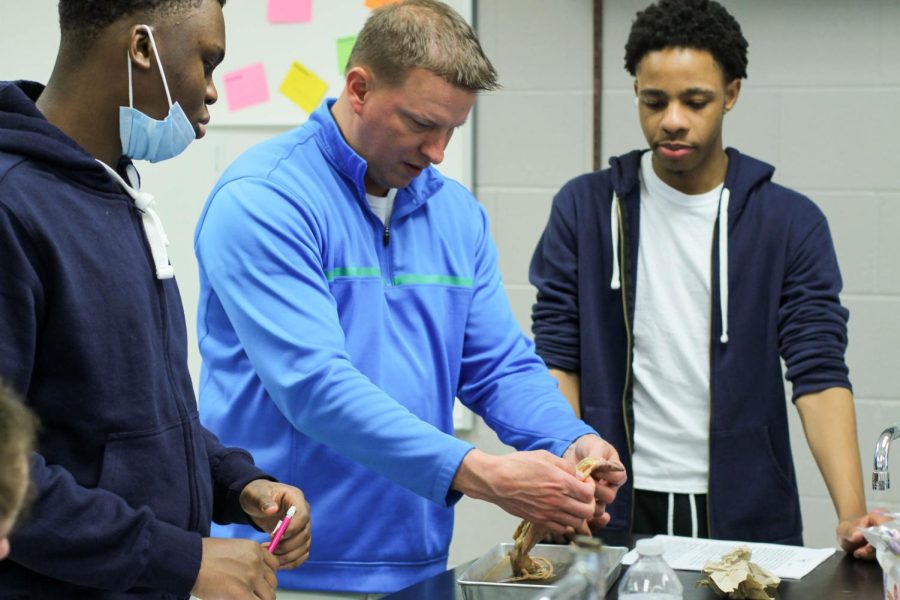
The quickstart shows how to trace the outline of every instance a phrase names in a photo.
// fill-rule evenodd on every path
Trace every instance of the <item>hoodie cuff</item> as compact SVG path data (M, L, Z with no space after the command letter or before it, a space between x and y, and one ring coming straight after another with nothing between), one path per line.
M249 455L242 451L232 451L225 454L219 461L214 463L213 472L214 479L226 492L220 506L214 507L214 521L222 524L233 523L248 524L261 531L246 514L240 506L240 495L246 485L255 480L262 479L277 482L277 479L256 467Z
M202 553L202 539L200 533L187 531L156 519L150 524L145 551L146 560L143 572L136 582L136 587L145 587L174 594L180 597L189 597L199 575Z

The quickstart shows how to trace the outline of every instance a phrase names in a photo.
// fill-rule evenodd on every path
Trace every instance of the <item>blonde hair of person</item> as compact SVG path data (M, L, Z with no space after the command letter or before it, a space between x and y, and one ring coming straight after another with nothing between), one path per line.
M373 11L358 36L347 65L348 70L358 66L368 68L374 76L390 85L401 85L410 70L416 68L428 70L454 85L472 92L489 91L498 88L496 71L484 53L475 32L461 16L447 5L436 0L404 0Z

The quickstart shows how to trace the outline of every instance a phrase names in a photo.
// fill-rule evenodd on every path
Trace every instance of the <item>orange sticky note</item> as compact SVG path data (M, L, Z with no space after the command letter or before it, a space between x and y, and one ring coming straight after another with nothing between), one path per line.
M327 90L328 84L299 62L295 60L278 90L308 113L312 113L321 102Z
M224 87L229 111L235 111L253 105L269 101L269 92L264 69L262 62L224 74Z
M370 9L376 9L389 4L393 4L399 0L365 0L364 6Z

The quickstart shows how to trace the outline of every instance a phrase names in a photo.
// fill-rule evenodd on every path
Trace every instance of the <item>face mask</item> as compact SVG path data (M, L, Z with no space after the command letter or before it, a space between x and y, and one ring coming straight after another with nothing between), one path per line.
M194 128L178 103L172 103L161 61L150 26L143 25L147 32L156 58L169 104L169 113L164 120L156 120L133 107L132 67L130 57L128 57L129 92L129 107L120 107L120 137L123 154L135 160L147 160L153 163L171 158L183 152L196 137Z

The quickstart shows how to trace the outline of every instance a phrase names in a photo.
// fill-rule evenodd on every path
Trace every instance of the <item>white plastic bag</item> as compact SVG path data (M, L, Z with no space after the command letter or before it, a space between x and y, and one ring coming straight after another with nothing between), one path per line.
M880 525L860 529L866 539L876 550L876 557L883 570L884 594L885 600L900 600L900 522L893 520Z

